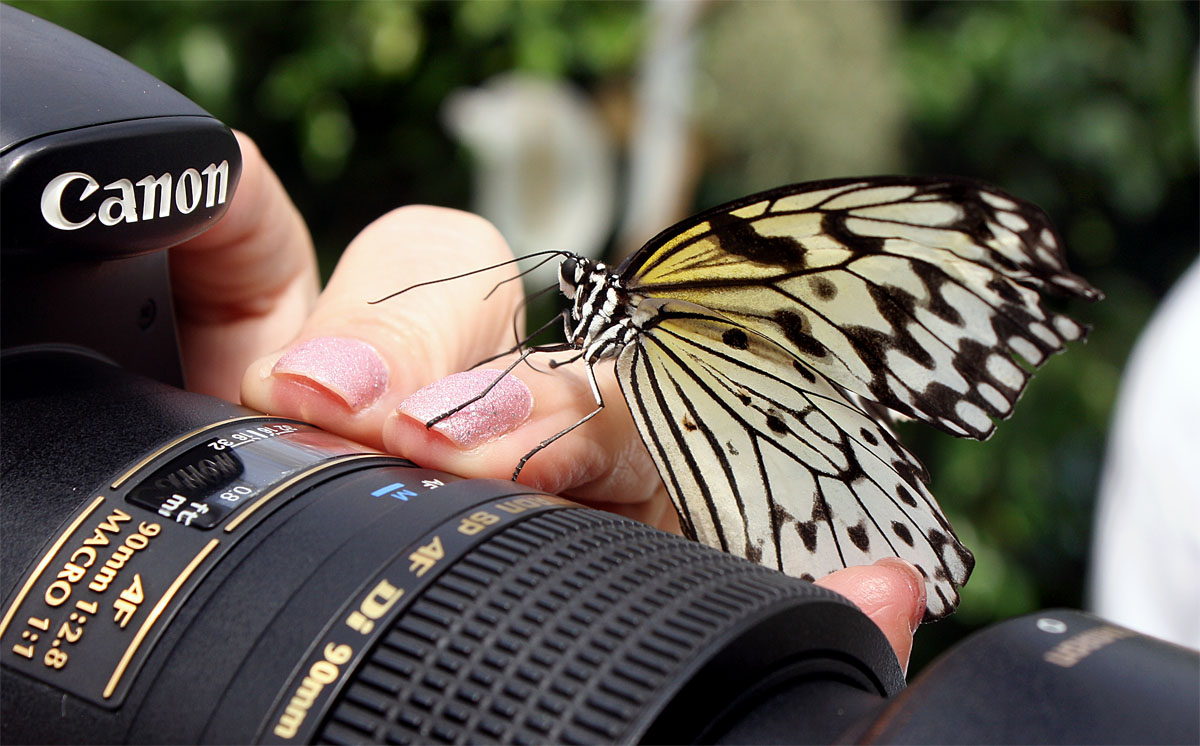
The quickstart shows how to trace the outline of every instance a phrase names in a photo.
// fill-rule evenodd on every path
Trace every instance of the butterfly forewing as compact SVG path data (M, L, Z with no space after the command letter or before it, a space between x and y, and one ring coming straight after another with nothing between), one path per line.
M1044 307L1038 290L1049 287L1092 299L1099 293L1065 269L1058 241L1040 209L969 181L942 179L892 179L827 182L783 188L708 211L659 236L621 267L630 291L648 296L674 298L702 305L774 340L832 381L850 391L961 436L985 438L994 430L994 418L1008 417L1029 376L1012 358L1014 352L1035 366L1085 333L1084 327Z
M644 326L638 344L628 346L618 359L618 378L640 431L686 525L699 540L800 577L815 578L849 565L867 564L886 556L902 556L922 568L928 581L929 619L952 612L958 598L955 588L965 582L973 562L922 482L923 469L889 431L784 348L707 310L684 302L648 301L653 320Z

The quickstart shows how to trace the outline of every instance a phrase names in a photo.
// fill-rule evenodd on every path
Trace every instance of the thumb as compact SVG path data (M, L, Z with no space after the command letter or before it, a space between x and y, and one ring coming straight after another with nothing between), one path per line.
M912 649L913 635L926 609L925 582L917 568L902 559L888 557L868 566L853 566L834 572L815 583L847 597L882 630L892 646L902 667L906 670Z

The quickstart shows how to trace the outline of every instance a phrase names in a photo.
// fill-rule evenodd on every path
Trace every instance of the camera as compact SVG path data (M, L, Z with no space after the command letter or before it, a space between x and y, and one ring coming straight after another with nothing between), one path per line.
M174 90L97 46L26 13L0 5L4 84L0 91L0 247L3 251L0 475L3 617L0 621L0 740L12 743L444 743L1120 742L1197 742L1197 655L1072 610L1048 611L993 626L945 654L910 688L883 634L848 601L823 589L628 520L505 481L464 479L371 450L313 427L183 390L164 250L219 221L238 185L241 155L229 129Z

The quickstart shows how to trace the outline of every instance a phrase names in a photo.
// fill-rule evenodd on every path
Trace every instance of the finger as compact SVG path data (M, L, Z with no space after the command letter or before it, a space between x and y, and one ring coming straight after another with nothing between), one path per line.
M924 580L914 566L898 558L886 558L870 566L854 566L835 572L815 583L843 595L853 602L880 627L892 646L902 667L906 670L912 647L912 637L924 613L926 604Z
M384 428L384 442L387 449L430 467L469 477L510 478L521 459L548 439L571 428L598 408L581 362L548 371L545 356L537 355L534 362L543 372L522 363L483 399L428 429L425 422L458 406L493 383L509 358L489 364L486 368L442 379L401 404L396 416L389 419ZM548 492L563 495L597 508L611 510L678 534L678 519L655 468L640 439L610 366L597 366L597 381L605 407L584 423L536 453L521 469L520 481Z
M506 267L413 290L374 305L370 303L417 283L444 278L513 258L505 242L491 225L479 217L449 209L415 206L397 209L370 224L347 248L314 310L290 346L253 362L243 378L242 397L248 405L271 413L299 418L364 443L380 448L382 424L403 398L428 382L464 368L504 347L512 338L513 313L518 312L522 296L520 282L496 283L516 275L515 267ZM496 288L487 302L481 300Z
M242 376L249 362L287 342L296 334L316 299L318 283L317 265L307 228L278 179L248 135L236 133L242 153L242 177L226 214L212 229L170 250L170 263L173 294L185 378L190 389L237 401Z

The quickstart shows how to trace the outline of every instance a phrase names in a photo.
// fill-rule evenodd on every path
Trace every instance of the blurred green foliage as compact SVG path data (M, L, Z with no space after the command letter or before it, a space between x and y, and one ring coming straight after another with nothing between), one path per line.
M1197 4L1186 2L1008 2L1000 3L916 3L899 6L891 54L907 115L897 160L913 173L960 173L993 182L1046 208L1067 240L1073 268L1107 293L1107 301L1070 312L1095 326L1087 345L1073 345L1035 377L1014 417L987 444L959 441L917 426L903 428L905 438L931 469L935 493L979 561L958 615L919 634L913 667L973 627L1040 606L1082 606L1092 512L1109 419L1124 360L1156 303L1200 249L1196 127L1192 86L1197 49ZM371 219L399 204L418 201L465 207L469 202L470 160L443 131L437 110L447 92L514 68L570 79L592 89L624 85L632 78L646 36L644 6L635 3L474 0L466 2L70 2L14 4L93 39L145 68L256 139L309 221L327 273L342 246ZM706 203L734 197L710 183L702 189Z

